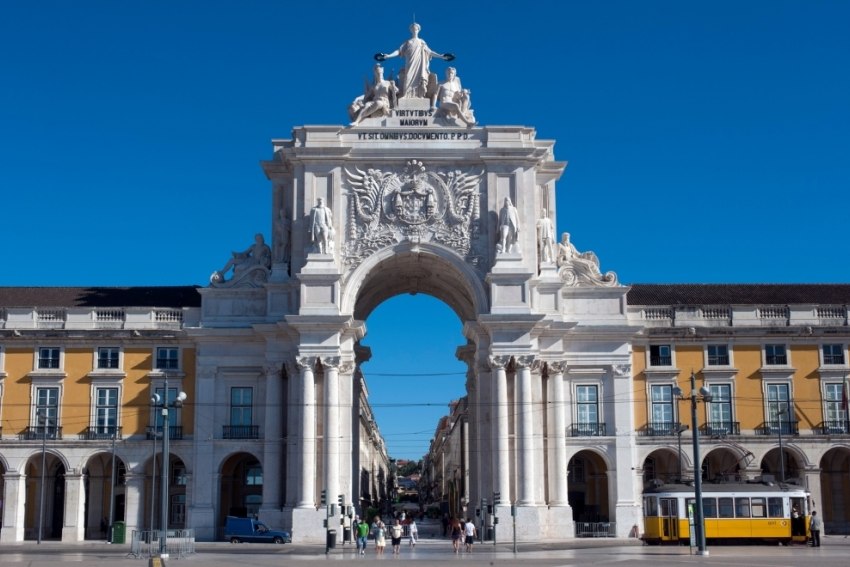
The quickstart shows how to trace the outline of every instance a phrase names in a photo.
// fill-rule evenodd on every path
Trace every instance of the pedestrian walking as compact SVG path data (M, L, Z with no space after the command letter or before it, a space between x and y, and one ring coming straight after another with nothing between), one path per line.
M361 555L365 555L370 528L365 519L361 519L356 523L357 545L358 553Z
M386 543L385 539L386 537L386 526L378 516L376 520L373 524L373 530L375 539L376 553L378 555L383 555Z
M471 554L474 541L476 533L476 528L471 518L467 518L464 528L465 542L466 552Z
M450 522L450 529L453 549L455 553L459 553L460 549L461 542L463 538L463 526L458 518L452 518Z
M400 545L403 533L403 528L401 524L399 519L395 519L394 523L390 529L391 543L394 555L399 555L400 551Z
M811 517L809 529L810 529L812 544L813 547L820 547L820 536L823 526L822 519L818 516L816 511L813 511Z
M415 547L418 537L418 528L415 519L412 516L408 525L409 534L410 542L409 546Z

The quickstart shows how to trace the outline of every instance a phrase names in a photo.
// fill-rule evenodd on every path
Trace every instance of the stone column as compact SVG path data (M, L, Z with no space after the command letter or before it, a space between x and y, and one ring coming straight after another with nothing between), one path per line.
M145 524L144 517L144 507L142 499L143 487L145 479L144 471L140 474L127 472L125 476L125 517L122 519L126 522L127 534L131 534L133 530L139 530L144 529ZM187 497L187 504L190 502ZM116 518L116 520L121 520L121 518Z
M65 476L65 497L64 524L62 528L62 542L76 542L84 540L84 529L85 523L84 519L85 503L84 476L74 471L69 471Z
M495 408L493 453L494 491L501 493L502 504L508 504L511 498L510 470L508 460L509 454L508 402L507 379L506 366L510 360L510 356L495 356L490 358L490 364L495 374L493 382L494 387L493 398Z
M551 488L549 506L568 506L567 484L566 429L566 402L564 394L564 371L567 363L560 361L548 363L551 407L553 412L552 421L551 445L549 449L548 476Z
M336 503L340 492L339 463L340 459L339 450L339 439L340 435L339 422L339 392L340 386L339 375L340 357L323 357L321 361L324 371L324 450L323 485L327 492L328 503Z
M531 367L534 362L534 356L515 357L517 372L517 406L520 413L518 424L517 440L518 470L518 484L517 505L533 505L535 501L534 439L533 416L534 406L532 396L532 388Z
M217 438L216 429L222 425L216 421L216 379L218 375L218 366L204 365L197 368L195 393L190 393L190 402L195 404L194 437L195 441L192 445L193 462L187 462L187 473L191 471L211 472L218 469L209 441ZM192 495L191 500L187 492L186 522L186 526L195 526L195 536L201 540L212 540L216 538L215 528L217 521L214 507L219 504L220 484L212 484L213 478L208 474L194 475L191 485L187 485L187 490L191 488ZM156 477L156 510L161 506L160 492L162 481L159 475L162 463L161 440L157 441L157 466L153 473ZM156 511L155 525L159 525L161 511ZM174 455L174 450L170 447L170 453ZM221 434L220 428L217 435Z
M297 498L296 507L303 508L313 508L315 504L316 444L316 408L314 374L314 369L317 359L316 357L299 357L295 360L300 372L301 386L301 425L300 429L301 453L301 464L299 493Z
M4 477L3 524L0 533L0 543L20 542L24 541L25 507L26 501L26 479L25 475L9 472L5 472Z
M286 473L281 470L282 460L281 456L283 431L282 422L285 410L281 407L283 397L282 386L282 364L269 364L264 368L265 384L265 396L264 405L265 409L263 435L264 442L263 447L263 478L268 480L263 482L263 490L262 509L274 510L277 514L282 504L280 494L281 484L276 480Z

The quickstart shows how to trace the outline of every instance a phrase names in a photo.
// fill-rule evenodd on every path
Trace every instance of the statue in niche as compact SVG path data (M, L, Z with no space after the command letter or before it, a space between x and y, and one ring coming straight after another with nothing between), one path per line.
M279 219L275 226L276 236L274 244L275 249L274 258L275 262L286 263L290 262L290 244L291 222L282 208L279 212Z
M380 62L393 57L400 56L405 59L404 70L400 73L401 97L410 98L431 98L428 93L435 93L437 87L435 75L431 73L429 67L431 58L435 57L448 61L454 60L454 55L450 53L440 54L431 50L425 41L419 38L420 25L414 22L410 27L411 38L405 42L396 50L388 54L381 53L375 54L375 59Z
M462 121L468 126L474 125L475 121L472 110L470 107L470 91L462 88L461 83L454 67L448 67L446 70L446 80L440 85L438 93L439 107L434 117L444 117Z
M557 246L557 261L562 281L573 285L580 283L609 286L617 285L617 278L614 272L601 273L599 266L599 260L595 253L591 251L580 253L571 242L569 232L564 232Z
M509 253L515 251L518 238L519 228L519 215L516 207L512 204L511 199L506 197L502 208L499 214L499 242L497 245L497 252L502 253Z
M546 209L543 209L541 218L537 222L537 228L538 244L541 263L554 263L554 229L552 221L548 216Z
M387 116L396 105L396 98L398 90L394 82L383 78L383 68L380 64L376 64L373 69L374 77L373 84L368 86L364 94L356 99L349 108L349 114L352 120L351 125L356 125L366 118Z
M271 267L272 257L271 251L264 241L264 235L257 233L253 244L244 251L233 251L231 257L222 269L212 273L210 280L211 284L216 285L225 284L227 274L232 268L233 272L232 278L228 282L236 283L241 280L246 279L250 273L252 278L264 281Z
M324 198L318 198L316 206L311 210L310 217L310 225L311 241L314 246L314 251L323 254L332 254L335 234L331 209L324 205Z

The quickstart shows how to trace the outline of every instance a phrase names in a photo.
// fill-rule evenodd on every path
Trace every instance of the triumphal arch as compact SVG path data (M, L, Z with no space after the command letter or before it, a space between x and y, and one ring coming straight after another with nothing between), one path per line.
M372 68L373 81L361 95L352 88L346 125L300 126L287 138L274 140L272 157L262 164L272 188L272 242L268 245L260 234L246 251L235 253L203 291L202 326L197 332L199 405L214 407L222 385L260 380L266 402L262 442L245 445L263 465L262 519L293 528L299 541L323 541L326 510L319 505L321 491L355 504L361 487L361 465L356 434L363 365L370 353L360 343L367 332L365 320L381 302L398 294L428 293L449 305L462 321L466 344L458 345L458 355L466 364L469 407L469 497L471 502L501 494L496 537L504 542L511 534L510 506L514 504L519 539L562 539L572 534L567 464L575 449L567 432L574 417L571 385L589 380L601 386L600 395L617 403L606 404L607 447L599 452L607 467L605 478L610 515L616 518L618 535L626 536L640 518L632 422L630 341L637 329L628 325L625 312L626 290L612 272L603 273L593 252L578 252L567 235L556 236L556 186L567 164L554 158L554 141L538 139L530 127L482 125L469 92L461 85L462 70L448 64L455 56L430 50L413 24L410 37L397 51L363 59ZM217 526L223 512L213 483L227 455L214 445L198 456L192 525ZM386 77L381 61L398 56L405 68L398 77ZM204 469L213 473L208 487L199 477ZM200 440L204 420L196 419Z

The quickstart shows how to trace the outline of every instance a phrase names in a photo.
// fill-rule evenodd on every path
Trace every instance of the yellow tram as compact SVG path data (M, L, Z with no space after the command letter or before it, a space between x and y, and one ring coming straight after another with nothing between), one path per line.
M760 483L703 483L702 488L706 540L761 540L785 543L806 542L809 523L809 493L801 488L787 485L779 486ZM695 503L694 486L685 484L670 484L648 488L643 495L644 531L643 538L646 543L678 542L687 543L690 538L689 512Z

